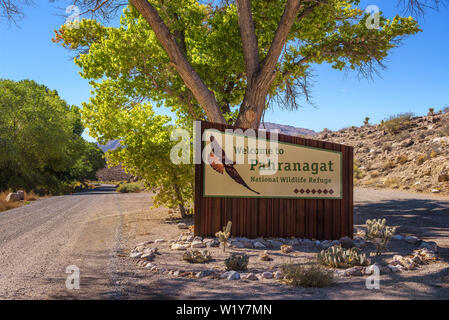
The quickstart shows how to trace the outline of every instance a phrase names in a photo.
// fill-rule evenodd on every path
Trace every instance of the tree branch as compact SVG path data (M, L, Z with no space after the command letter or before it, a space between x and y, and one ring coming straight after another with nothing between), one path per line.
M258 44L253 20L251 10L251 5L250 0L238 0L236 1L238 16L238 18L244 54L246 67L247 83L250 84L254 76L259 70L260 65L259 63Z
M130 0L130 2L141 14L150 25L158 40L170 58L171 62L186 85L192 92L197 101L204 109L209 121L220 123L225 123L225 120L221 112L217 102L213 94L206 86L195 70L193 68L183 53L175 39L162 19L155 8L146 0Z

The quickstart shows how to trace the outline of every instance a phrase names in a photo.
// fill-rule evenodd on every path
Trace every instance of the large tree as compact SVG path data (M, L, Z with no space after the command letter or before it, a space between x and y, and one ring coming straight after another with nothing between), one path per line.
M330 63L335 69L353 68L364 74L369 74L382 64L389 51L397 45L403 37L420 31L415 20L398 16L388 19L380 16L380 29L371 29L366 26L367 14L357 7L359 0L284 0L272 1L252 0L224 1L219 5L205 4L192 0L153 1L141 0L130 0L131 6L123 13L120 28L106 27L96 20L83 20L79 29L71 29L64 25L56 34L55 41L62 41L63 45L80 52L75 62L82 68L82 76L91 80L96 96L84 107L88 115L96 118L96 123L102 118L100 108L108 114L116 107L110 102L119 90L122 101L155 101L177 110L179 115L221 123L227 122L243 127L258 128L264 111L270 101L281 101L281 107L298 108L302 98L308 99L308 78L312 64Z

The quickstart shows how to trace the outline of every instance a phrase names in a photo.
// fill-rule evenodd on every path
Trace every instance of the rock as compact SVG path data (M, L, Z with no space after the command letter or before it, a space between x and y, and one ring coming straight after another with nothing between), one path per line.
M18 193L9 193L6 198L5 201L8 202L15 202L20 201L20 197Z
M361 276L365 275L365 269L367 268L359 266L356 266L345 270L345 272L346 276Z
M404 242L405 240L407 243L414 244L418 244L421 240L415 236L408 236L404 238Z
M228 277L229 273L229 271L225 271L227 272L222 272L224 273L220 274L220 279L224 279Z
M412 146L414 143L415 142L411 139L407 139L405 140L401 143L402 148L403 147L406 148Z
M301 243L299 239L295 238L293 239L291 239L287 241L287 245L288 244L292 246L296 245L300 245Z
M163 239L162 239L157 239L153 242L156 243L163 243L167 241Z
M254 248L254 245L252 241L248 240L247 240L243 242L244 248L246 248L250 249Z
M342 247L348 249L354 247L354 244L353 240L346 236L341 238L340 237L339 241Z
M342 277L346 275L346 274L345 270L340 270L338 269L334 271L335 276L338 277Z
M314 242L312 240L308 239L303 239L302 244L306 245L307 246L313 246L314 244Z
M249 274L245 275L244 279L252 281L256 281L258 280L257 276L253 273L247 273Z
M142 252L132 251L130 255L131 258L138 258L144 253Z
M150 262L146 264L145 267L146 268L150 269L156 266L152 263Z
M233 247L238 248L243 248L245 247L243 243L239 241L234 241L232 244Z
M196 278L203 278L211 275L215 273L214 272L213 270L202 270L204 271L197 272L195 275Z
M290 245L282 245L281 248L280 247L282 253L287 254L293 252L293 247Z
M20 200L24 200L25 198L25 196L24 191L20 190L18 190L17 193L19 197Z
M279 280L283 279L283 275L281 271L276 271L274 274L274 278L278 280Z
M340 241L338 240L334 240L331 242L331 246L335 246L340 244Z
M227 276L227 280L239 280L240 278L240 274L238 272L234 271L230 271Z
M178 223L177 225L178 229L186 229L189 227L184 223Z
M143 245L139 245L135 247L133 251L139 252L143 252L145 250L145 246Z
M216 239L212 239L212 241L206 241L205 239L205 243L207 247L218 247L219 245L219 241Z
M433 189L432 188L431 193L439 193L442 192L438 189Z
M442 170L438 176L437 180L439 181L437 182L444 182L449 181L449 174L447 170L445 169L443 170Z
M321 248L326 249L327 249L332 246L332 242L328 240L324 240L326 241L322 241L321 244Z
M259 249L265 249L266 247L264 244L258 241L254 243L254 248Z
M260 253L259 258L259 260L264 261L271 261L272 259L269 255L267 250L264 250L266 251Z
M179 250L177 251L187 250L188 246L183 244L178 243L174 243L171 247L171 250Z
M191 245L191 248L204 248L207 246L201 241L193 241Z
M177 270L173 272L172 275L176 276L180 276L182 272L181 270Z
M261 275L262 278L267 279L272 279L273 277L273 273L271 272L265 271L267 272L263 272Z
M353 241L354 246L358 248L362 248L362 247L366 246L366 242L363 238L359 237L356 237Z
M136 249L138 247L144 247L148 245L153 243L153 241L151 240L147 240L149 241L142 242L136 245Z
M402 271L404 268L400 265L393 265L389 264L388 267L391 271L391 272L396 273Z
M276 250L279 250L283 244L283 242L276 240L269 240L270 246L272 248Z
M193 241L195 237L193 235L189 235L187 236L185 241L192 242Z
M148 254L150 253L156 255L154 254L159 254L158 249L159 248L146 248L143 252L144 254Z
M392 240L403 240L403 237L402 236L398 234L399 235L394 235L392 238Z
M140 258L145 260L148 261L153 261L155 257L155 254L151 252L152 253L145 253L140 256Z
M438 251L438 246L436 242L430 241L429 242L423 241L420 245L419 249L420 248L426 248L432 252L435 253L439 252Z
M320 247L321 246L321 242L318 240L317 239L314 243L314 244L316 247Z

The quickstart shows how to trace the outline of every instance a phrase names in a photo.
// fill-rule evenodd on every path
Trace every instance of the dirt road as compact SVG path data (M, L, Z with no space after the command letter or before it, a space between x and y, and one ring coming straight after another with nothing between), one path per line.
M0 213L0 299L127 299L144 298L149 299L172 298L273 298L281 299L316 298L344 299L349 298L366 298L366 292L359 296L363 278L349 285L342 284L331 290L291 289L281 285L274 285L258 290L256 285L235 285L224 283L218 289L216 284L185 279L173 280L153 276L138 269L129 257L129 251L137 242L161 236L166 238L179 232L175 226L165 223L166 211L162 209L149 209L152 205L151 193L131 194L116 194L111 186L103 186L93 191L72 195L48 198L20 208ZM413 234L425 239L437 241L441 248L442 265L428 268L427 274L412 274L402 276L406 282L397 287L393 278L385 281L392 281L392 290L368 294L372 299L393 298L419 298L444 297L449 290L440 284L441 278L449 275L447 268L449 244L449 199L439 197L384 190L357 189L355 193L355 224L361 225L367 218L386 217L391 225L400 225L399 233ZM80 290L67 290L66 283L68 266L77 266L80 271ZM411 293L408 286L415 288Z

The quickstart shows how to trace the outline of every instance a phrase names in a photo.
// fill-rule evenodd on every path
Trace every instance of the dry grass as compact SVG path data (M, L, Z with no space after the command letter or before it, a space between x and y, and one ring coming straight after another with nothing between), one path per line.
M408 162L409 161L408 157L404 155L401 155L397 157L396 162L402 165Z
M24 195L24 201L14 202L6 202L6 198L10 192L6 192L0 192L0 212L12 209L17 208L29 202L37 200L39 196L32 192L25 192Z
M310 262L306 264L296 264L292 263L286 264L282 266L282 272L284 276L284 282L291 285L296 286L313 287L320 288L328 286L334 283L334 279L333 272L323 267L316 262Z
M388 188L398 188L400 184L400 182L399 178L395 177L388 177L384 182L384 186Z

